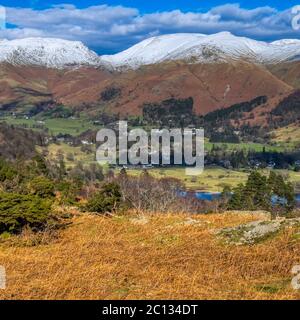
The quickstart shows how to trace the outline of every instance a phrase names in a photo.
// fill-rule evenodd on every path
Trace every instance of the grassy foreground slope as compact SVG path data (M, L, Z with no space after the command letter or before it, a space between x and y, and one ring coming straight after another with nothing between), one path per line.
M155 215L142 217L132 216L119 216L108 218L86 214L76 214L73 219L73 224L60 233L57 238L42 239L41 244L36 244L32 235L24 235L17 238L5 240L0 243L0 263L6 267L7 275L7 290L0 290L0 299L182 299L300 299L300 292L291 288L292 266L299 264L300 250L299 239L292 238L292 232L288 229L266 241L252 246L231 246L220 243L215 236L214 231L223 227L237 225L257 219L253 214L228 213L224 214L194 216L182 215Z

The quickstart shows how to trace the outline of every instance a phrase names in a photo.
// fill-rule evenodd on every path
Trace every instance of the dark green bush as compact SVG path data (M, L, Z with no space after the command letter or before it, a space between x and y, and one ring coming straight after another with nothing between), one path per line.
M110 213L115 211L120 206L122 198L122 196L119 185L115 183L110 183L105 185L104 185L101 190L93 195L88 201L85 207L86 212L87 211L101 213Z
M48 176L49 174L49 169L48 169L46 160L43 156L38 154L34 157L33 158L30 165L28 169L34 174L37 175L41 175Z
M46 177L40 176L32 179L29 184L29 189L31 194L38 196L42 198L51 198L55 196L55 189L54 182Z
M17 177L17 173L14 167L5 161L1 159L0 160L0 182L3 182L7 180L12 180L16 175Z
M293 186L280 175L272 171L270 173L268 178L264 176L257 171L252 171L248 177L246 184L240 184L233 190L233 194L228 203L228 209L237 210L270 210L277 213L284 214L292 211L295 206L295 199ZM279 200L274 201L274 197L278 197Z
M71 182L67 181L61 181L57 184L56 188L59 193L59 204L64 205L75 205L77 202L77 198L81 188L82 188L82 184L80 183Z
M26 226L30 227L34 231L43 230L46 226L50 218L50 212L52 204L52 201L48 199L43 199L35 195L26 195L14 193L6 193L2 192L0 195L0 234L4 232L17 233L21 232L22 228Z

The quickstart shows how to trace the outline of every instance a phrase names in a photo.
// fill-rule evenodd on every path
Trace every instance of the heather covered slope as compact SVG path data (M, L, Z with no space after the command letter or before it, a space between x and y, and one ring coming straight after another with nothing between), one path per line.
M272 65L268 66L268 68L275 76L283 81L288 84L294 87L295 88L300 88L300 64L299 60L294 62L289 62Z
M112 73L106 70L84 67L85 68L60 70L39 67L15 66L5 64L0 65L1 83L0 101L2 105L1 109L14 111L19 108L24 111L32 106L42 103L55 104L62 104L74 108L79 108L88 114L91 108L100 110L104 107L111 112L126 115L141 115L141 107L144 103L159 102L172 97L179 98L194 97L194 111L198 114L205 114L216 109L229 106L236 103L250 100L258 96L266 95L271 98L277 95L284 94L291 91L292 87L278 79L262 66L244 62L238 62L214 64L187 64L183 62L172 62L162 64L143 67L137 70L131 70L121 73ZM118 89L118 95L103 99L103 93L112 88Z
M76 69L67 69L61 70L50 68L46 68L38 66L16 66L9 64L0 64L0 105L2 110L18 111L18 107L21 111L26 112L28 108L41 104L70 104L79 105L83 102L90 102L89 98L82 92L82 99L76 97L81 95L81 91L85 90L96 83L99 84L106 79L111 77L110 72L100 68L83 67ZM92 101L98 100L93 96ZM68 97L75 97L73 99Z
M292 87L279 80L263 67L253 64L239 61L238 62L211 64L187 64L183 62L173 62L143 67L135 71L131 71L121 74L113 79L107 87L113 86L120 88L121 93L117 98L107 102L111 107L111 111L123 114L141 114L141 107L143 103L154 102L158 102L172 97L179 98L185 98L192 97L194 100L194 111L198 114L205 114L220 108L231 106L233 104L250 100L259 96L265 95L271 98L291 91ZM101 90L96 87L86 88L91 97Z

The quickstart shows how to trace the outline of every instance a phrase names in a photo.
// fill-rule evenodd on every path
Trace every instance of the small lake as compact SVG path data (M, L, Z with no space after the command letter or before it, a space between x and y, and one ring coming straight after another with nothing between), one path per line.
M218 199L221 195L221 193L205 192L197 192L191 191L185 192L187 191L182 191L181 193L180 191L180 196L184 197L189 196L194 196L198 199L200 200L211 201Z
M195 192L195 195L197 199L201 200L212 201L217 199L220 198L221 194L222 193L218 193L202 192Z
M184 197L188 195L194 195L197 199L201 200L210 201L217 200L221 195L221 193L215 192L202 192L199 191L195 192L180 192L180 195ZM300 194L296 194L295 196L297 204L300 205Z

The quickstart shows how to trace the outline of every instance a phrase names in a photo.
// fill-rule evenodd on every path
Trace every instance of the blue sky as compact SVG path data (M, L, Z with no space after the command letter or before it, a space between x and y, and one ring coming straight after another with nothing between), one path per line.
M176 9L180 9L183 11L197 11L206 10L210 8L228 3L228 1L220 0L168 0L147 0L149 1L141 0L109 0L105 1L85 0L42 0L44 1L36 0L0 0L1 4L5 6L24 7L30 7L38 9L43 9L48 8L54 5L65 3L66 4L74 4L77 8L82 8L94 5L107 4L112 6L121 5L128 7L138 8L142 14L151 12L172 10ZM300 0L291 1L275 0L271 1L266 0L262 1L258 0L248 1L243 0L241 1L234 1L231 3L239 3L244 8L254 8L264 6L270 6L282 10L300 4Z
M6 7L7 15L7 28L0 31L0 38L14 39L28 37L54 37L81 41L94 50L101 54L118 52L148 37L162 34L184 32L196 32L209 34L224 31L229 31L238 36L245 36L260 40L269 41L285 38L300 38L300 31L293 30L291 26L292 15L291 8L296 5L300 4L300 0L281 1L277 0L271 1L235 1L179 0L175 1L157 0L106 0L102 1L88 0L48 0L44 1L34 0L25 0L21 1L13 0L0 0L0 4Z

